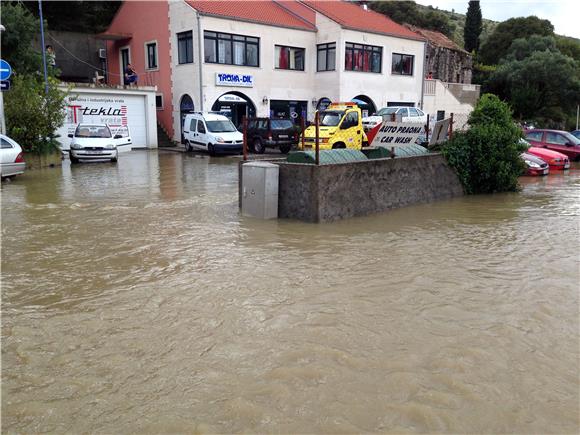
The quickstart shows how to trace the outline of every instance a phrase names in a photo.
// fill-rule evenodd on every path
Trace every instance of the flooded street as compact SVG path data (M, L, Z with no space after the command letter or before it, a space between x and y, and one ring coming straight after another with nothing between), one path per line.
M289 221L258 221L238 214L237 159L187 156L179 153L137 151L121 156L118 164L91 164L32 172L2 185L2 432L128 433L240 432L251 433L358 433L363 432L578 433L580 408L579 296L580 168L542 178L522 178L522 193L467 197L401 209L384 214L321 225Z

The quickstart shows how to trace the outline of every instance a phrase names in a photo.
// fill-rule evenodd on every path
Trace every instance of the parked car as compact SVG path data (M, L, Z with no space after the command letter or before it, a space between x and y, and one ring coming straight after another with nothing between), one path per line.
M3 178L14 177L12 176L23 174L25 169L25 163L21 146L15 141L7 136L0 134L0 142L1 146L0 151L0 177Z
M540 158L546 162L551 170L562 170L569 169L570 165L569 159L566 155L546 148L532 147L527 150L527 153L532 154Z
M253 118L248 121L247 132L247 139L254 152L260 154L264 153L267 147L279 148L281 152L285 154L289 152L293 145L296 145L298 141L298 134L292 119Z
M541 147L556 151L566 155L572 160L580 159L580 139L565 131L541 129L535 129L533 130L527 130L525 133L526 140L536 147Z
M243 143L243 134L239 132L233 123L224 115L208 112L187 114L184 120L183 130L185 141L186 151L191 151L197 149L208 151L210 155L226 153L233 153L237 154L242 151Z
M520 155L526 166L526 175L538 176L539 175L549 175L549 165L542 159L533 154L525 152Z
M393 106L380 109L376 114L366 117L362 119L363 129L367 132L377 125L383 122L383 116L390 120L390 119L394 113L396 120L401 120L401 122L414 122L426 124L427 122L427 115L420 109L412 107Z
M580 139L580 130L575 130L571 132L572 135L577 138Z
M118 159L118 151L117 147L126 143L127 138L119 134L113 135L110 128L107 124L79 124L74 133L68 135L72 140L70 146L70 159L73 164L79 163L82 159L84 161L107 160L116 163Z

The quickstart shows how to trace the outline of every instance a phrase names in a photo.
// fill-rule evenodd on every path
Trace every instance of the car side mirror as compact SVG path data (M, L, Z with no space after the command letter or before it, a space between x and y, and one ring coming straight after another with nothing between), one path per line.
M114 137L114 139L121 139L123 136L119 134L116 134Z
M347 129L352 127L351 123L348 121L346 121L342 123L340 128L343 129Z
M575 144L571 142L567 142L566 145L567 146L574 146Z
M69 138L73 138L75 136L71 133L69 133L68 136Z

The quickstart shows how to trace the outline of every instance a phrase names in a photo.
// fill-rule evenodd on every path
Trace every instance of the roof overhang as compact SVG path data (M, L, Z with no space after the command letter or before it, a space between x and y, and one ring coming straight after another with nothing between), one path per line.
M97 34L96 37L98 39L107 40L111 40L115 41L131 39L133 35L130 33L120 33L106 32L102 32L104 33Z

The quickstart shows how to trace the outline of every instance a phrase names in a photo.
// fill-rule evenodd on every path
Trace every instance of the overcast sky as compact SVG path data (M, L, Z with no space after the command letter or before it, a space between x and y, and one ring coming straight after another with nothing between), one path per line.
M557 34L580 38L580 27L579 23L580 15L580 0L481 0L480 2L483 18L490 19L496 21L503 21L510 18L534 15L540 18L549 20L554 26ZM425 5L431 5L437 8L451 11L453 8L456 12L464 14L467 10L468 0L414 0L418 3Z

